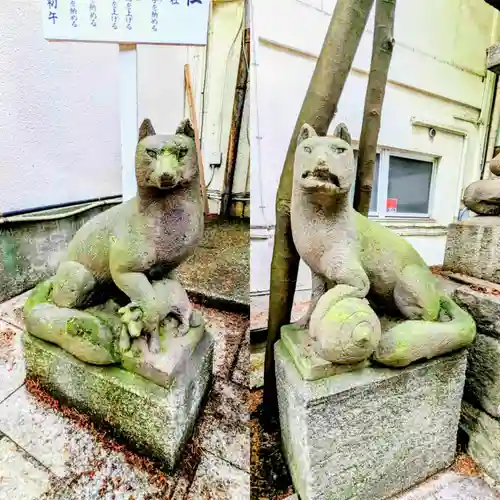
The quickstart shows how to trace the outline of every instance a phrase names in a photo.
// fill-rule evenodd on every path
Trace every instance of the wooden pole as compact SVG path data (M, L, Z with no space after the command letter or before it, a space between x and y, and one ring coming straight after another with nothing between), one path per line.
M209 210L206 189L204 168L202 155L201 152L201 146L194 99L191 80L190 65L185 63L184 69L185 83L186 94L187 92L188 103L190 110L190 117L193 126L195 137L195 144L197 153L200 176L200 183L204 206L204 211L205 215L209 215Z
M393 31L396 0L376 0L375 26L371 62L370 70L367 87L360 140L354 199L354 208L360 213L366 216L368 215L373 184L373 175L376 159L376 151L381 121L382 110L390 63L394 45Z

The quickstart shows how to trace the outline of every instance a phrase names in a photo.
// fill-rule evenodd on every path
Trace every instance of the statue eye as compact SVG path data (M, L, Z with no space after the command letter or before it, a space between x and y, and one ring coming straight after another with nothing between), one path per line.
M311 153L312 151L311 147L307 146L304 146L304 151L308 153Z
M146 153L149 154L147 155L154 159L157 159L158 153L158 151L153 149L146 149Z
M346 151L346 148L337 148L337 151L338 153L342 153Z

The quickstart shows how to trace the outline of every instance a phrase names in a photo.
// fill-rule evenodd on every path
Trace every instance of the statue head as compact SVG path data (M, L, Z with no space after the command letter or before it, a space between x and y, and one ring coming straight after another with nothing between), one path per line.
M136 176L138 185L142 187L151 187L166 190L189 184L193 179L197 178L198 170L196 149L194 139L194 132L191 123L188 119L182 121L178 127L174 135L157 135L149 119L145 119L142 124L139 131L139 140L136 151Z
M300 130L297 142L294 165L294 179L296 184L305 191L321 193L327 195L336 196L348 193L355 179L355 165L353 151L349 142L349 136L344 124L336 128L334 137L318 136L315 130L308 124L304 124Z

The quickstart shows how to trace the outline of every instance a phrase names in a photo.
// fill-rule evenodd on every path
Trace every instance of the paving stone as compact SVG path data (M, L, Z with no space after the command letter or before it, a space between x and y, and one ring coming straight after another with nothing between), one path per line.
M204 453L196 472L195 478L189 491L188 498L195 500L248 500L250 488L250 475L215 456L209 453Z
M25 375L25 369L22 342L22 331L0 319L0 402L4 400L24 383Z
M28 291L7 301L0 304L0 319L1 319L21 329L25 328L24 327L24 323L22 315L22 309L26 300L31 293L31 290Z
M248 325L248 318L238 314L220 311L215 309L201 306L197 306L201 311L205 320L207 329L213 336L215 340L214 359L214 375L228 379L231 375L232 367L234 366L239 347Z
M122 453L108 449L99 442L88 430L81 428L58 412L43 406L23 387L0 405L0 429L18 443L25 450L51 471L60 481L53 488L46 498L77 498L81 499L112 498L111 492L116 491L117 498L129 499L131 495L138 499L142 496L158 494L160 490L148 473L128 463ZM60 488L60 484L65 484L73 494L69 497L65 496L65 490ZM174 486L170 484L165 487Z
M233 371L232 380L237 383L245 387L249 388L250 357L250 329L248 328L239 350L237 361L235 367Z
M250 430L248 424L249 419L248 410L248 395L246 390L232 383L219 379L215 382L213 391L204 413L203 419L199 427L200 444L204 449L232 464L249 472L250 468Z
M446 471L419 485L411 490L400 496L395 497L391 500L498 500L497 492L491 488L482 478L462 475L452 471Z
M30 500L38 499L43 493L49 489L51 479L49 471L35 461L12 441L5 437L0 437L0 500Z

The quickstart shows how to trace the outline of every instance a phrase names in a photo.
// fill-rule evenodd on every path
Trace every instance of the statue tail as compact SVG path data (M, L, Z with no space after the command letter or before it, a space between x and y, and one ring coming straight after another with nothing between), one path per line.
M441 313L439 321L410 320L404 321L382 332L382 339L373 356L374 360L384 365L392 367L404 367L415 361L423 359L430 359L468 346L474 341L476 334L476 326L473 318L456 304L449 296L443 294L440 298Z
M57 345L80 360L91 364L106 365L116 363L119 359L114 347L113 331L97 317L85 311L58 307L50 302L52 287L51 281L47 280L36 287L28 299L23 310L23 314L27 332L37 338Z

